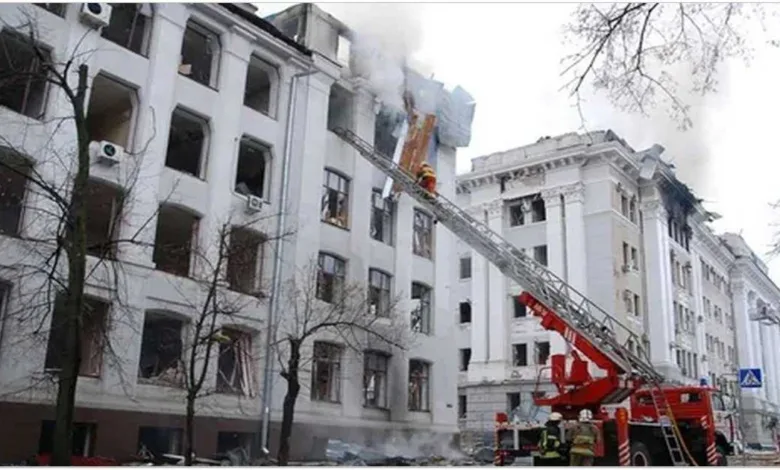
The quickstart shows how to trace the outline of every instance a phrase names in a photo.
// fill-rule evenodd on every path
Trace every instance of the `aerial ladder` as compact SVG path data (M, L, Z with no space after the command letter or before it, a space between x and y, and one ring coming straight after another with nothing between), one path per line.
M440 194L433 197L417 183L415 178L385 155L378 153L373 146L348 129L336 128L334 132L392 180L454 234L524 289L519 299L540 319L544 329L557 331L575 348L591 359L598 366L607 372L607 376L573 387L553 398L536 402L540 404L564 409L621 403L641 387L652 387L651 396L673 465L682 466L687 465L680 434L662 388L665 378L643 357L628 347L629 343L642 344L638 336L548 269L530 258L509 242Z

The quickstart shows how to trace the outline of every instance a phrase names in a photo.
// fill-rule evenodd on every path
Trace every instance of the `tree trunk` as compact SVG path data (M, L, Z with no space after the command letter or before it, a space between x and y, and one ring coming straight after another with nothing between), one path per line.
M68 96L73 107L78 147L78 164L68 209L64 216L65 224L63 245L68 259L68 270L65 333L64 348L58 385L51 465L58 466L70 466L73 432L73 423L78 375L81 361L81 332L83 316L85 278L86 272L86 209L84 203L90 168L89 139L84 106L84 99L87 89L88 67L83 63L78 70L78 83L75 95Z
M194 447L194 428L195 406L195 397L189 395L187 396L186 411L185 434L185 465L190 467L193 463Z
M290 440L293 426L295 405L300 389L300 384L298 378L298 374L300 359L300 343L296 342L291 342L290 358L288 362L288 370L283 375L286 380L288 385L283 404L283 411L281 427L279 448L277 458L279 466L285 466L288 464L290 452Z

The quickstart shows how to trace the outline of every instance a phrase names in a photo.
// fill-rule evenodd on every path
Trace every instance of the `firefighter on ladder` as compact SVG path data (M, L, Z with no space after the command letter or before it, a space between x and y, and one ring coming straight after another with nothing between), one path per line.
M595 450L599 434L598 428L591 421L593 417L592 412L588 409L582 409L579 414L579 421L571 431L571 446L569 450L570 462L570 466L593 466L595 454Z
M554 412L550 414L548 421L545 424L539 444L539 466L559 466L563 465L561 444L562 436L561 424L562 416L559 412Z
M432 167L427 162L423 162L418 168L416 175L417 182L432 198L435 194L436 188L436 175Z

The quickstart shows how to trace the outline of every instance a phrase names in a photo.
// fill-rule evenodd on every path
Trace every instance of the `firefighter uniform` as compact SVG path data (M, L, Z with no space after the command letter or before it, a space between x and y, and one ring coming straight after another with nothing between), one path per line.
M545 424L539 444L539 453L538 466L559 466L563 465L561 442L562 437L562 433L560 425L560 421L562 417L559 413L555 412L550 415L549 419Z
M423 162L418 169L416 176L418 184L429 193L433 196L435 194L436 184L436 175L433 169L427 162Z
M571 466L592 466L594 462L595 450L599 435L598 428L591 422L592 414L589 410L582 410L580 414L580 422L576 424L571 433L571 446L569 450Z

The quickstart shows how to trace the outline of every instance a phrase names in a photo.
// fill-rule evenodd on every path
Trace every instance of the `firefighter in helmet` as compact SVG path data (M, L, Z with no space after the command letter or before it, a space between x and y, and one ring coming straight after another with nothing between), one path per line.
M552 412L549 417L542 432L539 444L539 453L538 466L563 466L562 453L562 434L561 425L562 415L557 412Z
M590 409L584 409L579 412L579 421L572 429L570 442L571 446L569 450L571 466L593 466L596 446L599 436L599 431L595 424L592 423L593 415Z
M432 196L435 194L436 186L436 175L432 167L427 162L423 162L418 168L416 176L418 184L424 189Z

